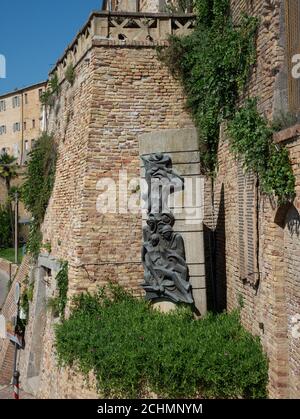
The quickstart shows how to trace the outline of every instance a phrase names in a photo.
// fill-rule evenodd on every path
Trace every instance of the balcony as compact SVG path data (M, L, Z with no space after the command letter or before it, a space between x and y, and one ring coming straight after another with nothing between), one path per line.
M65 71L69 64L76 65L93 45L100 46L131 46L152 47L168 44L168 39L170 35L183 36L190 34L194 27L196 18L194 14L145 13L135 12L114 12L102 11L100 12L93 12L89 17L88 21L65 51L63 55L58 61L50 74L57 71L60 81L64 76Z

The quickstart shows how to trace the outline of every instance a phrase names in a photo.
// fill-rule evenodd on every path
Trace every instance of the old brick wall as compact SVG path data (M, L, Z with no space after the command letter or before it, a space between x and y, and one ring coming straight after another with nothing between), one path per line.
M128 181L133 177L140 178L138 136L143 133L159 130L194 126L184 107L185 101L179 83L173 80L167 69L159 62L155 48L136 44L126 46L121 42L110 43L95 41L92 49L76 68L76 80L73 87L66 81L62 83L60 96L50 116L49 128L58 144L59 155L54 189L43 227L44 240L51 243L53 258L69 260L69 297L81 291L92 291L109 281L116 281L132 290L137 294L141 294L140 284L143 274L140 258L142 235L140 214L127 213L103 214L96 209L97 199L102 190L97 183L103 178L111 178L117 182L117 200L119 204L119 170L127 171ZM91 397L96 393L85 389L84 380L78 376L70 388L70 370L57 370L55 356L51 315L47 321L44 339L44 354L42 362L42 373L39 397L46 398ZM124 194L124 186L121 186L120 195ZM128 191L128 197L134 192Z
M212 284L212 297L216 298L216 305L219 310L226 307L230 310L239 308L242 301L241 317L243 325L255 335L259 335L270 362L269 387L270 398L292 397L299 398L300 344L299 326L300 302L299 280L300 276L300 240L299 236L300 182L299 162L300 154L300 138L291 137L287 143L297 182L296 191L297 195L293 204L285 208L278 208L272 200L265 196L259 195L259 262L260 280L258 289L254 288L250 281L244 282L240 274L239 255L238 178L237 164L230 152L226 136L222 133L220 141L218 175L214 184L214 205L212 210L207 198L205 226L208 230L214 230L215 254L213 258L216 267L215 276L207 269L209 280ZM210 300L210 307L216 308Z
M300 364L299 339L295 338L296 322L300 304L299 285L299 261L300 247L296 227L300 209L299 198L300 194L299 185L299 139L293 139L297 130L282 136L289 150L294 172L297 178L297 196L291 209L277 208L276 202L260 194L257 204L258 208L258 267L260 274L260 281L256 290L249 276L245 282L241 278L239 228L246 228L247 219L239 220L239 208L238 163L230 153L225 131L223 126L220 133L220 142L218 154L218 172L213 184L208 180L206 185L205 212L205 226L207 234L206 247L207 261L213 261L215 268L207 269L208 282L211 283L210 296L211 306L220 310L226 307L230 310L239 307L242 302L241 316L243 324L254 334L259 336L270 360L269 389L270 398L299 397L299 368ZM286 111L286 68L284 14L284 2L274 1L259 1L247 2L240 0L231 0L232 12L235 22L239 21L241 11L260 17L260 23L257 40L257 64L248 85L247 96L257 96L260 110L270 119L275 116L279 110Z

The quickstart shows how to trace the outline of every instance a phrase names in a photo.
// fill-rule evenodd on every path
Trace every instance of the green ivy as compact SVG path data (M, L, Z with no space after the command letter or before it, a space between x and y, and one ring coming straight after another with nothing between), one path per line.
M238 311L228 314L214 315L210 314L201 320L194 320L191 311L184 309L168 314L164 314L152 309L148 302L135 298L117 286L112 286L106 289L101 287L96 295L82 294L74 298L70 317L55 328L56 348L60 365L67 365L86 374L94 370L100 394L106 397L121 397L130 398L143 397L146 389L153 391L160 397L182 398L191 397L234 398L266 398L266 386L268 378L268 368L267 361L258 339L253 337L240 324Z
M181 80L188 99L188 104L199 132L202 163L202 168L209 173L213 173L216 163L220 123L225 119L233 115L235 110L236 100L248 81L251 70L256 61L256 33L259 21L255 18L243 16L239 27L233 24L229 11L230 0L196 0L195 5L197 13L197 20L195 29L191 35L181 38L171 36L170 47L159 49L159 56L169 67L173 75Z
M63 321L65 314L65 308L67 303L68 281L68 262L64 261L65 262L61 262L61 267L59 271L56 276L56 281L58 293L57 297L50 298L47 303L47 307L50 308L55 316L60 316Z
M273 140L274 126L270 126L267 119L260 115L257 108L257 99L249 99L241 109L237 111L235 115L228 125L229 140L233 153L242 159L246 171L250 170L258 175L262 191L268 194L278 196L279 203L283 203L293 198L295 190L295 180L289 158L288 151L284 148L274 145Z
M26 319L22 320L21 321L21 325L22 324L24 328L26 326L28 321L30 304L33 300L34 286L34 282L31 282L29 285L28 278L26 282L25 280L24 283L25 287L20 299L20 307L24 312L26 316Z
M55 74L51 76L47 89L41 94L40 99L42 105L47 106L51 106L54 104L55 98L59 93L60 89L59 81L57 73L53 73Z
M68 82L72 87L74 83L76 78L76 73L73 65L71 64L69 64L65 72L65 77Z
M31 152L24 184L21 191L22 199L27 210L32 214L33 220L30 231L29 239L27 247L30 253L36 256L39 252L40 246L41 246L42 236L40 232L40 226L43 221L44 217L52 191L54 185L57 153L55 145L52 136L44 133L37 141L35 146Z

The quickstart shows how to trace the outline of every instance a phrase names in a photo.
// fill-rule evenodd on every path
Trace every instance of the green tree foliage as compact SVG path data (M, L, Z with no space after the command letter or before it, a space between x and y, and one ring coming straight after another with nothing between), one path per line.
M119 287L113 286L107 289L100 289L96 295L84 294L75 297L70 317L56 327L56 348L60 364L71 366L86 374L94 370L100 393L110 397L140 397L147 387L162 397L180 397L261 398L266 397L266 388L268 373L267 361L258 339L243 329L240 323L238 311L230 314L214 315L210 314L201 320L194 320L190 310L184 307L171 314L163 314L151 308L149 303L131 296Z
M0 204L0 248L8 248L12 246L13 240L11 225L11 223L10 214L8 209L7 206L1 206Z
M0 157L0 176L5 182L7 188L7 192L9 193L11 185L11 180L17 177L17 170L16 161L17 159L13 156L10 155L5 152L5 153L1 154Z
M11 185L11 181L18 176L17 171L17 167L16 163L17 159L13 156L12 156L5 152L0 155L0 178L5 182L8 198L6 205L9 216L10 230L11 238L11 242L14 242L14 223L13 219L14 219L12 204L11 195L12 190Z

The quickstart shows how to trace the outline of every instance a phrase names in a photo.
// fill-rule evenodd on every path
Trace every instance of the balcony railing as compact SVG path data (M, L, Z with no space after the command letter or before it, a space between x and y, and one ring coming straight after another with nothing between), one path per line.
M65 70L69 64L76 65L93 45L94 44L129 45L153 46L166 44L170 35L183 36L188 35L193 30L195 23L195 14L189 14L148 13L128 12L109 12L103 11L92 13L88 21L65 51L63 55L56 64L52 72L57 71L60 79L63 78Z

